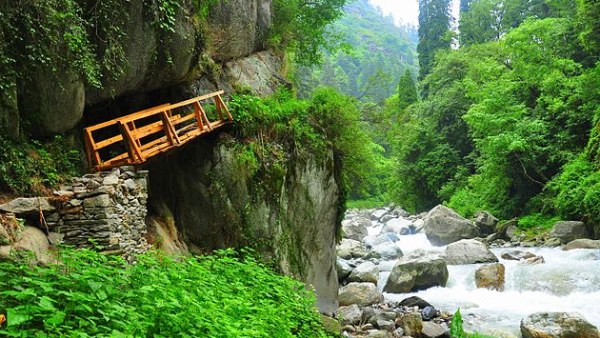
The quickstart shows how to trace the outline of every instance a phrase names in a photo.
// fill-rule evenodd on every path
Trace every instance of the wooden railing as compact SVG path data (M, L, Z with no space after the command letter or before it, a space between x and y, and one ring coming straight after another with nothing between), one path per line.
M88 163L93 170L104 170L117 166L142 164L152 157L179 147L184 144L203 134L207 133L232 121L234 121L221 96L224 92L220 91L172 104L165 104L85 128L84 137Z

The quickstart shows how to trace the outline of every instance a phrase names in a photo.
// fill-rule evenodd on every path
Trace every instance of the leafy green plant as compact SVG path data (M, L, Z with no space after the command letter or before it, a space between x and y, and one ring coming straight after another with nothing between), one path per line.
M0 263L0 314L6 314L7 324L0 328L0 335L11 337L35 336L54 337L68 336L87 337L124 337L128 336L161 337L187 336L204 337L327 337L315 306L315 297L301 282L277 275L250 255L229 250L219 252L212 256L190 257L175 259L155 252L140 256L136 265L128 265L121 257L107 256L92 251L63 249L58 252L62 264L34 267L5 262Z

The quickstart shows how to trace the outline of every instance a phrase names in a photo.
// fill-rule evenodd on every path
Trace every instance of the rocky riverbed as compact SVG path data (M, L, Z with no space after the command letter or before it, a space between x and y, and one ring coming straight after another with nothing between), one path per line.
M600 242L588 239L585 224L578 222L558 222L549 234L529 241L518 235L514 221L500 223L489 213L481 212L472 221L462 217L449 208L438 206L427 213L412 215L393 205L385 208L366 210L349 210L343 223L343 238L337 248L337 268L340 281L338 317L343 325L343 334L347 337L449 337L449 324L453 313L461 307L466 328L497 337L599 337L596 325L600 325L600 311L595 306L600 299L600 267L599 253Z

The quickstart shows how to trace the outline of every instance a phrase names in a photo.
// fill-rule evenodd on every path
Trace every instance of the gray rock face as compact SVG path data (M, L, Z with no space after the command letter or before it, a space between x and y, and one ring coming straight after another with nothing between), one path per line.
M387 260L397 259L403 256L403 253L399 246L395 243L382 243L372 248L372 252L374 252L381 258Z
M15 214L0 214L0 245L9 245L14 243L20 240L24 231L24 225L16 219Z
M26 226L22 238L19 242L15 243L12 249L17 252L23 251L32 253L37 261L46 262L49 258L49 244L48 240L46 236L40 229L30 226Z
M487 236L493 233L499 220L490 213L486 211L481 211L476 214L475 219L475 223L479 230L481 236Z
M282 272L295 276L313 287L316 291L318 307L322 313L331 314L337 310L338 282L336 267L336 225L339 211L337 203L339 191L334 170L335 166L332 154L319 161L289 161L285 168L285 174L278 182L272 182L274 187L257 187L245 167L239 162L236 148L221 131L219 139L202 138L187 147L185 152L174 153L168 160L149 164L150 173L149 188L154 198L162 200L177 222L177 226L188 246L195 245L206 250L225 248L247 241L260 241L264 249L272 254ZM255 189L267 189L266 194L257 194Z
M505 277L505 269L504 265L499 263L485 265L476 270L475 277L476 286L479 288L485 288L500 291L504 291Z
M247 57L226 63L225 70L226 78L221 86L224 87L229 83L233 83L251 88L254 93L258 95L272 95L280 86L287 87L292 86L280 74L280 70L282 66L282 59L269 51L264 51L253 54Z
M429 321L425 321L424 323L423 321L422 335L426 338L435 338L450 337L449 332L448 332L439 324Z
M11 200L7 203L0 205L0 211L7 213L12 213L18 215L34 215L39 213L40 208L42 212L52 212L57 209L52 205L47 197L34 197L28 198L22 197Z
M353 269L353 267L345 260L341 258L337 258L336 263L336 270L340 281L346 278L352 273Z
M426 289L435 286L446 286L449 274L446 263L442 258L429 256L412 258L412 257L400 259L393 268L384 289L385 292L396 293L406 293Z
M383 301L383 297L382 293L378 290L376 285L372 283L349 283L349 284L339 289L339 302L340 306L348 306L354 304L361 306L366 306L382 302Z
M550 233L550 237L558 238L563 245L577 239L588 238L588 230L583 222L573 221L562 221L554 224L554 225Z
M344 221L342 225L342 230L345 238L351 239L359 241L363 240L368 234L367 227L373 226L372 225L371 221L365 218L359 217L348 221Z
M497 258L488 248L485 244L473 239L466 239L447 245L445 252L445 259L448 265L453 265L472 264L481 263L498 262Z
M470 221L457 214L456 212L442 205L438 205L425 216L424 223L424 229L428 239L433 245L440 246L444 245L464 239L473 238L479 236L479 229Z
M598 329L587 321L584 317L577 313L553 312L543 312L529 315L521 321L520 327L523 338L596 338L600 337Z
M396 218L389 220L384 227L382 231L384 232L388 232L395 233L402 235L406 235L410 233L411 231L410 226L412 225L412 221L406 219L400 218Z
M423 322L420 314L416 312L412 312L410 313L406 313L402 316L401 321L401 326L403 330L405 335L415 337L420 337L422 333L423 327Z
M348 306L341 306L338 310L337 315L341 320L344 325L355 325L360 323L362 318L363 312L356 303Z
M582 239L576 239L563 246L562 250L584 249L600 249L600 240Z
M376 284L379 278L379 269L374 263L370 262L364 262L356 267L352 272L348 278L349 282L368 282Z

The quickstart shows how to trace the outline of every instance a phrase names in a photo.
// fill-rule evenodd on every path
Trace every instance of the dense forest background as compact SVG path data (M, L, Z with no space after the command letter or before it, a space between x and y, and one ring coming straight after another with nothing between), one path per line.
M399 57L407 65L395 68L393 79L398 84L394 93L384 100L373 94L370 101L362 100L363 120L367 122L380 149L379 165L365 171L358 184L352 189L351 198L373 202L395 201L412 211L422 211L443 202L468 217L480 210L487 210L502 218L520 217L520 226L525 229L548 225L557 218L582 220L597 224L600 220L599 124L600 44L600 4L590 0L461 0L460 18L451 18L449 0L420 0L418 59L420 65L418 77L411 62L411 53ZM355 96L361 93L346 89L344 58L328 56L322 71L335 74L338 88ZM353 18L356 4L346 7L348 15L340 24L346 31L359 32L367 28ZM377 53L355 53L366 60L379 57ZM451 20L458 20L458 31L451 29ZM381 76L375 83L386 84L386 76ZM405 34L410 38L410 28L403 27ZM373 24L374 32L382 30L377 24ZM341 23L354 26L348 29Z

